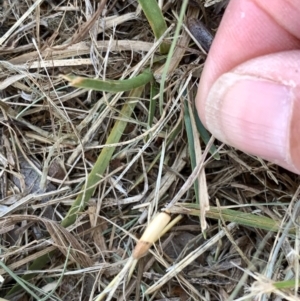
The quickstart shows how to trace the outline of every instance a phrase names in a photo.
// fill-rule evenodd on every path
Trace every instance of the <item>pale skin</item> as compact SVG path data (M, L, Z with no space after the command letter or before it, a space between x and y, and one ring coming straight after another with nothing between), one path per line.
M256 155L275 163L291 171L300 174L300 29L300 6L298 0L231 0L227 8L207 58L199 86L196 102L197 109L201 120L214 136L224 142L250 154Z

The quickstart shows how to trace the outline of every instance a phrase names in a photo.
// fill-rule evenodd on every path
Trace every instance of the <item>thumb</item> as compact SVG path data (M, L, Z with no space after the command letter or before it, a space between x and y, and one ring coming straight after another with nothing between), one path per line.
M289 170L300 174L300 51L295 50L266 55L248 61L225 73L218 78L210 89L202 107L205 118L204 122L209 131L218 139L241 150L261 157L277 164Z

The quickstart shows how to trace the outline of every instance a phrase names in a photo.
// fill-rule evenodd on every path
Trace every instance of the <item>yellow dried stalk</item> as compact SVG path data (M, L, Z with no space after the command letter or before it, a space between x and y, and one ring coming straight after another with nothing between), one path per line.
M171 219L171 217L168 211L164 211L157 214L146 228L142 236L139 240L133 251L131 256L121 271L97 297L94 301L101 301L109 292L109 294L106 300L110 300L118 286L127 274L127 283L131 277L137 263L140 258L146 255L150 248L165 232L165 228L169 229L168 225ZM181 218L176 218L175 221L178 222ZM172 222L172 225L176 224Z
M158 214L157 214L147 227L144 233L138 242L132 254L132 257L137 260L146 255L149 249L158 238L160 237L161 233L166 226L169 222L171 218L170 214L166 212L162 212Z

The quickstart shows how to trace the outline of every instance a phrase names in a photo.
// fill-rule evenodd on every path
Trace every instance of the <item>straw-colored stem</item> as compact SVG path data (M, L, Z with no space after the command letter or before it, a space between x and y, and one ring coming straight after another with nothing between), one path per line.
M140 259L142 257L146 255L149 249L152 245L161 235L161 233L166 226L169 222L171 218L169 214L165 212L160 212L162 213L157 214L150 223L145 230L142 236L138 242L132 254L132 257L136 259Z
M103 292L96 297L95 301L100 301L108 294L109 294L108 299L107 297L106 301L109 301L112 297L115 291L119 285L122 280L123 280L134 260L131 256L126 263L123 268L114 278L109 284L103 291Z

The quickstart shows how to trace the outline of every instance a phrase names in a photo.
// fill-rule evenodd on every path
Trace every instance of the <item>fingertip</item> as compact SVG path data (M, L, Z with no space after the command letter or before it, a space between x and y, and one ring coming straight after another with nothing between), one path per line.
M284 159L286 150L288 126L291 113L291 91L286 87L270 81L260 79L250 76L231 73L227 73L220 77L210 90L205 108L206 125L216 138L243 151L263 157L273 161Z
M295 100L292 113L292 117L291 121L289 142L291 153L291 159L294 163L297 169L299 174L300 174L300 126L300 99L298 96ZM298 90L296 94L296 95L300 95L300 91L298 87L296 89Z
M231 0L225 12L209 52L201 77L197 103L198 109L201 115L202 109L203 101L207 96L209 90L217 78L241 64L255 58L270 54L299 49L300 45L300 31L298 30L300 22L299 14L300 10L300 6L295 4L295 0L273 0L271 5L268 0ZM289 22L283 17L289 16Z
M292 171L300 174L300 96L298 72L300 68L299 60L300 52L291 52L264 57L249 61L230 72L223 74L213 85L205 99L196 100L198 111L201 119L210 132L218 139L243 151L266 159Z

